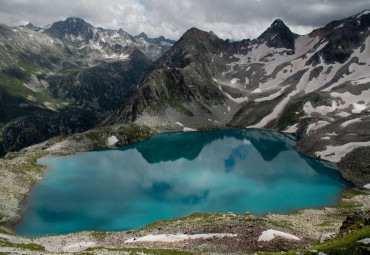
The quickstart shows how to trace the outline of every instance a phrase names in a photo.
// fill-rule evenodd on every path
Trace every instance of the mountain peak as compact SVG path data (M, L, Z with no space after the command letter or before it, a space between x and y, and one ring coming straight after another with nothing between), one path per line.
M47 29L47 32L52 34L60 38L64 38L66 34L67 35L77 36L81 36L86 42L93 38L93 31L94 27L93 26L82 19L77 17L70 17L63 21L59 21L54 23L51 27Z
M257 40L263 43L264 41L270 47L281 48L294 49L294 42L297 35L291 32L291 31L285 24L281 19L276 19L267 30L258 37Z
M146 41L148 38L148 36L143 32L142 32L136 37L139 37L140 39L140 37L145 39Z
M276 19L275 20L271 25L270 27L286 27L285 23L280 19L278 18Z
M203 31L197 28L193 27L189 29L183 34L184 39L185 38L211 38L213 37L218 38L215 34Z
M69 17L63 22L70 23L86 23L86 21L81 18L77 17Z
M29 23L23 26L21 26L30 30L37 31L41 30L41 27L40 27L33 25L30 21Z

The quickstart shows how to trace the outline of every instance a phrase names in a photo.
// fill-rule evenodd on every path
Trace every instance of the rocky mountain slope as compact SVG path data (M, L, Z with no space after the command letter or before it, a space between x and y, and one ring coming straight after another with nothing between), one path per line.
M40 126L31 124L35 118L29 116L24 123L24 115L35 111L51 113L61 111L80 110L91 115L91 121L81 131L93 126L129 122L134 122L162 130L197 130L226 127L251 128L265 128L292 133L302 137L315 138L309 148L298 147L307 154L331 160L331 146L344 151L338 161L348 152L369 146L370 134L366 128L359 129L361 125L366 127L369 114L370 54L369 42L370 12L366 10L343 20L335 21L306 35L296 35L278 18L257 39L232 42L218 38L214 33L191 28L162 56L151 65L151 59L155 58L169 48L172 42L163 38L150 39L143 33L134 37L121 30L116 31L96 28L79 18L69 18L37 31L30 24L31 29L2 27L3 42L16 40L17 44L3 43L2 72L6 82L1 92L10 96L3 96L2 105L9 104L13 107L2 107L4 114L2 138L4 151L17 150L20 146L4 147L7 141L9 145L15 141L40 141L59 133L48 124ZM42 138L26 137L34 132L15 133L11 130L20 130L22 125L33 126L47 134ZM64 114L66 123L81 123L78 115ZM343 125L347 126L347 139L337 138L343 131ZM58 134L69 134L75 131L65 128ZM22 117L22 121L14 121L14 117ZM34 40L35 45L23 43ZM5 49L14 47L14 52Z
M94 126L106 116L112 113L138 83L143 73L151 64L153 60L157 58L173 45L173 41L163 38L149 38L144 34L134 37L122 30L112 30L94 27L80 18L69 18L64 21L59 21L45 28L37 27L31 24L25 26L15 27L0 25L0 155L44 140L56 135L80 132Z
M216 35L193 28L187 31L173 47L157 61L153 65L141 81L135 95L121 105L120 109L107 118L103 123L116 123L130 121L149 125L155 127L205 129L214 127L265 128L292 133L310 140L317 131L327 132L318 140L312 140L310 150L312 155L331 161L330 154L337 149L349 152L356 148L370 146L370 132L367 127L370 105L370 11L367 10L343 20L335 21L306 35L296 35L280 20L275 20L269 28L256 39L232 42L219 39ZM337 138L345 126L349 131L346 139ZM337 146L331 151L327 146ZM340 162L341 157L335 160Z
M214 122L234 127L265 127L296 132L302 135L308 134L321 126L326 125L338 119L355 114L364 114L368 113L370 52L369 41L370 11L365 11L346 19L332 22L323 28L317 29L307 35L296 35L280 20L274 21L268 29L256 39L237 42L224 41L212 33L203 32L195 28L189 29L172 48L154 64L141 82L135 99L124 103L120 111L110 117L110 123L130 120L139 122L145 118L159 122L166 122L168 116L164 113L157 114L158 102L168 113L173 107L178 113L169 120L183 122L190 127L199 128L210 119ZM202 116L205 121L190 121L198 116Z

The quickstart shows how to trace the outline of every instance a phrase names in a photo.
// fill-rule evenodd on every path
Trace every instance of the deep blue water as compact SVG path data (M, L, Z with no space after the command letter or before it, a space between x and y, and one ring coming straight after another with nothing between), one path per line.
M271 212L286 213L295 209L335 205L341 192L350 186L340 176L335 165L308 158L295 149L296 137L271 131L248 129L246 130L219 130L204 132L174 133L161 134L146 141L117 149L79 153L75 155L57 158L47 157L38 161L49 165L44 179L33 188L23 210L25 219L14 229L17 233L25 235L37 235L66 233L87 230L114 231L140 228L157 220L181 217L196 212L227 212L244 213L248 211L259 216Z

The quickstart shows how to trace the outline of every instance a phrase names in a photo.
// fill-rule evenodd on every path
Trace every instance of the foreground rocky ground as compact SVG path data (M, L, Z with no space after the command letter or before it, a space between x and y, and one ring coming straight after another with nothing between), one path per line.
M0 184L0 252L12 254L33 254L72 253L79 252L83 254L178 254L219 253L223 254L285 252L290 251L291 254L359 254L365 254L369 251L370 235L369 217L370 203L370 192L362 187L368 176L366 172L358 172L352 176L358 187L349 190L344 193L336 208L323 208L300 210L287 215L269 214L263 217L252 216L248 213L241 215L230 213L197 213L178 219L158 221L142 229L122 232L83 232L65 235L33 238L22 237L12 233L11 229L21 218L20 204L25 199L30 188L41 179L46 166L37 165L35 160L49 153L61 155L113 146L120 146L144 140L158 133L167 130L176 130L176 126L154 130L148 127L134 124L121 124L113 126L95 129L68 137L55 138L43 143L29 147L17 153L10 153L5 158L0 160L1 175ZM365 155L358 161L364 163ZM344 156L343 158L351 157L351 153ZM357 150L363 150L368 147L361 147Z

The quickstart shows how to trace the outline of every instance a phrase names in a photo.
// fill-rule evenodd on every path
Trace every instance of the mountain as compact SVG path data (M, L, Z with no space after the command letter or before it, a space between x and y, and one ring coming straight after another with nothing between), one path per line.
M97 28L79 18L72 17L65 20L56 22L49 26L42 28L29 24L25 26L11 27L0 24L0 155L44 140L57 135L84 131L96 125L106 116L110 114L130 95L131 91L138 83L143 73L157 57L171 47L173 42L163 37L155 38L136 39L122 29L116 30ZM88 115L89 121L85 120Z
M180 122L188 127L200 129L210 126L218 126L271 128L282 131L288 130L304 136L315 130L336 120L356 114L368 114L369 56L369 23L370 15L368 10L346 19L334 22L307 35L296 35L280 20L275 20L269 28L256 39L231 42L219 39L216 35L193 28L187 31L174 46L155 63L141 81L134 98L124 102L119 111L112 114L104 123L112 123L128 121L158 125Z
M31 23L29 23L23 26L22 24L20 27L23 27L33 31L39 31L43 28L42 27L36 26Z
M295 40L299 36L293 33L292 33L282 20L278 19L276 19L268 29L257 38L258 43L267 43L265 44L269 47L280 48L285 48L294 50L295 46Z
M232 42L218 38L214 33L191 28L146 72L132 96L102 122L103 125L130 121L160 129L173 130L182 130L186 128L201 130L212 128L234 127L239 128L264 128L293 133L304 138L297 146L308 155L338 162L349 152L349 158L358 158L370 144L370 132L368 128L370 105L370 11L366 10L360 13L345 19L332 22L322 28L316 29L307 35L296 35L279 19L274 21L271 26L256 39ZM356 169L361 173L367 168L347 160L345 164L351 169ZM334 159L331 155L342 155Z
M91 125L103 125L125 122L144 124L162 130L204 129L229 127L246 128L266 128L295 134L313 141L310 147L300 147L308 154L326 159L330 153L325 151L326 145L351 150L364 147L370 139L370 133L359 126L366 125L369 112L370 57L369 44L370 11L364 11L346 19L335 21L306 35L296 35L278 18L258 38L239 41L222 40L213 33L191 28L171 47L172 42L162 37L151 39L144 33L132 36L122 30L109 30L94 27L79 18L71 18L54 24L37 32L22 28L2 27L3 40L17 41L17 47L11 55L6 49L2 51L2 66L6 67L2 73L20 91L28 92L5 102L19 110L17 114L9 113L6 122L33 112L35 107L54 112L72 108L91 113L94 117ZM23 122L12 122L5 125L8 131ZM22 140L15 135L3 136L3 140ZM28 64L24 68L13 68L15 62ZM28 48L28 41L37 40L38 46ZM342 132L344 127L354 128L353 132ZM333 134L342 134L346 139L336 139ZM153 64L150 59L162 53ZM9 93L9 86L2 92ZM14 46L8 41L9 49ZM47 54L41 54L45 47Z
M103 58L127 58L126 50L129 48L136 47L142 50L154 60L158 58L174 44L174 41L162 37L156 38L149 38L143 32L138 36L133 36L121 29L117 30L106 29L100 28L96 28L82 19L76 17L66 18L66 21L59 21L54 23L42 32L58 38L64 42L70 49L74 53L83 57L92 59Z

